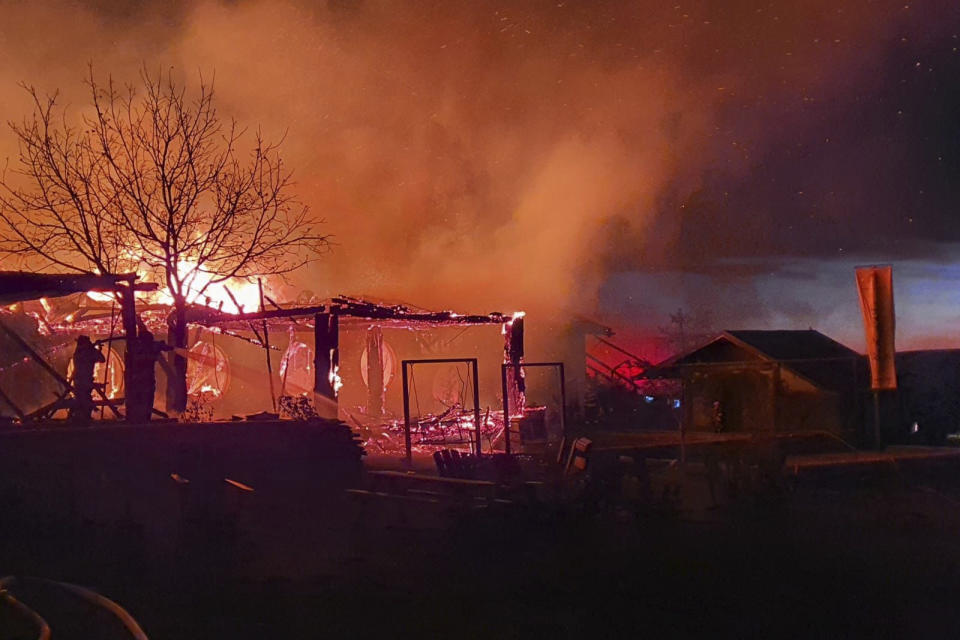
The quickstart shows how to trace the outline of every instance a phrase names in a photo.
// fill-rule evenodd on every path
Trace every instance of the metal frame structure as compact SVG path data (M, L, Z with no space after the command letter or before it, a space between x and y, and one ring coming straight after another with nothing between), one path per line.
M561 400L561 430L565 439L567 435L566 422L566 399L564 362L523 362L519 363L502 363L501 368L501 377L503 400L505 454L511 454L510 431L509 394L507 373L510 368L522 369L532 367L549 367L556 368L559 373Z
M401 361L404 420L404 429L406 460L408 464L412 461L412 447L410 429L410 414L408 376L408 367L418 364L464 363L472 367L474 398L475 452L479 457L481 450L480 407L479 397L478 358L438 358L436 359L406 359Z

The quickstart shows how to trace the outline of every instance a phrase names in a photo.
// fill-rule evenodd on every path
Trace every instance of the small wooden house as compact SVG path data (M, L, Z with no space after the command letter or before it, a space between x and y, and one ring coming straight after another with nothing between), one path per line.
M680 379L683 384L683 417L686 430L730 432L780 431L825 431L852 436L859 414L858 392L868 385L862 355L821 333L812 330L727 330L700 347L669 359L658 367L662 375Z

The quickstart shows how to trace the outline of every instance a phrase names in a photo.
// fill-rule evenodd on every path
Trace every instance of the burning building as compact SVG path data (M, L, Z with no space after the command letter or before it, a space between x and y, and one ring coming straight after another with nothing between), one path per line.
M537 367L530 390L547 400L536 406L527 406L527 370L544 363L524 363L524 314L466 315L448 311L436 312L342 297L326 300L302 300L249 313L231 293L237 313L225 311L222 304L192 304L188 311L187 388L189 403L183 418L195 421L241 419L253 415L318 416L342 419L367 435L374 446L389 451L407 444L469 446L489 451L510 447L505 411L514 418L514 438L543 438L563 431L566 401L561 357L549 367L560 371L560 378ZM0 375L0 387L14 397L2 410L8 419L27 421L62 416L73 342L77 335L90 335L106 357L94 374L102 392L100 417L121 417L115 406L122 405L127 379L123 323L114 284L94 286L79 280L64 288L9 291L5 323L21 343L5 350L10 361ZM136 320L160 338L166 334L171 308L156 291L137 302ZM161 360L154 406L157 416L163 418L172 368ZM35 375L36 367L48 368L51 375Z

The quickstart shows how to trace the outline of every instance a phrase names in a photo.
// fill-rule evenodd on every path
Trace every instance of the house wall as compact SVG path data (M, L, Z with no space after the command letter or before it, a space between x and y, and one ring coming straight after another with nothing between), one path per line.
M687 404L687 428L691 430L715 431L713 402L719 401L723 410L723 432L744 432L770 430L785 431L804 431L819 430L840 433L849 430L851 421L849 413L852 408L840 395L816 388L809 382L784 368L758 361L755 366L743 365L726 367L708 366L691 370L685 377L684 399Z
M689 372L684 378L684 401L687 405L687 429L698 431L716 431L714 420L714 402L719 402L723 413L722 432L760 431L772 429L774 422L774 409L772 399L773 372L751 367L705 368Z
M807 392L781 393L778 397L778 410L777 429L781 431L827 431L835 433L840 433L846 430L847 423L842 404L842 398L838 395L821 391Z
M704 431L715 429L713 402L720 401L723 413L723 430L732 432L769 430L786 431L821 430L844 434L852 428L854 400L820 388L785 365L776 365L731 342L717 341L688 356L683 366L685 386L684 397L687 429Z

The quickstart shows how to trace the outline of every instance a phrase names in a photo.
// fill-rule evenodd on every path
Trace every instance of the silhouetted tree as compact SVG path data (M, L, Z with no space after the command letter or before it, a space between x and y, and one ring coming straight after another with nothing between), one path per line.
M306 206L291 193L291 174L279 155L278 144L265 142L258 130L249 143L234 119L221 119L214 105L213 83L200 78L198 91L188 93L171 72L153 75L144 69L138 84L117 88L112 78L99 85L92 68L86 82L91 100L88 111L73 125L58 104L56 94L44 97L32 86L23 85L35 103L32 115L10 126L19 144L18 162L0 178L0 255L23 257L33 268L93 273L139 272L167 287L173 302L169 341L174 347L173 409L183 411L186 399L186 311L190 300L200 298L209 287L233 278L289 273L307 263L328 247L328 236L320 233Z

